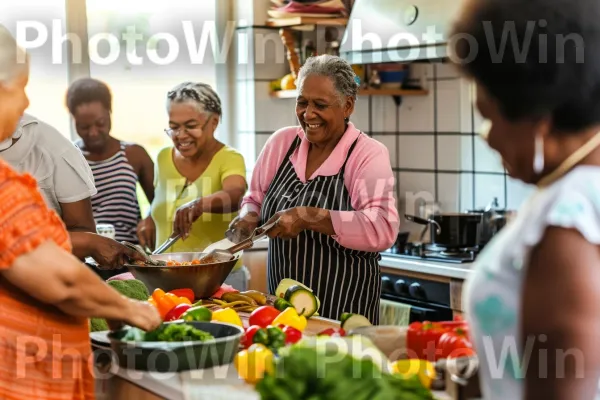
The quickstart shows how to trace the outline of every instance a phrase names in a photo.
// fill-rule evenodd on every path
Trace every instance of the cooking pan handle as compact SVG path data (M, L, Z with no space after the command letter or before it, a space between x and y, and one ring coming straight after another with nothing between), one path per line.
M441 234L441 227L436 221L419 217L412 215L405 214L405 219L412 222L423 225L435 225L436 229L436 233L437 235Z

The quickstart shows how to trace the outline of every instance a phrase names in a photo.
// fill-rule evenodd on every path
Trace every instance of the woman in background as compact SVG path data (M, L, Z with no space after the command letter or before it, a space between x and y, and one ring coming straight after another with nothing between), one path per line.
M89 317L98 317L127 323L145 330L154 329L162 322L156 309L148 303L130 300L108 286L88 268L71 255L71 243L64 224L55 212L48 207L32 175L18 173L0 158L0 268L0 399L94 399L94 380L90 369L92 356L89 335ZM0 24L0 132L0 141L10 138L29 103L25 90L29 75L28 63L19 62L25 54L8 31Z
M222 114L221 102L217 94L208 84L184 82L171 90L167 96L167 109L169 117L169 128L165 131L174 143L157 154L155 189L156 196L152 204L150 216L140 223L138 232L142 245L153 247L164 242L173 234L182 234L182 239L175 243L170 252L202 251L211 244L224 239L229 224L237 214L243 196L247 188L245 163L241 154L217 140L214 135ZM226 282L239 290L246 290L247 272L239 260Z
M137 226L141 219L140 210L137 193L137 183L139 182L149 202L154 199L154 165L146 150L140 145L120 141L110 135L111 127L112 95L107 85L100 81L90 78L83 78L71 84L67 93L67 106L74 120L77 132L82 140L77 144L81 149L92 170L97 192L91 199L94 218L97 224L112 224L115 228L116 240L138 243Z
M470 38L453 45L453 60L457 60L461 70L476 85L476 105L485 122L489 146L499 153L509 174L522 182L536 185L536 190L522 205L516 216L479 254L466 283L464 303L479 361L480 382L485 399L600 399L600 351L598 344L600 329L600 58L596 50L600 47L600 3L596 0L466 0L450 37ZM524 40L504 40L509 23L515 36ZM492 57L501 42L504 47L500 63Z

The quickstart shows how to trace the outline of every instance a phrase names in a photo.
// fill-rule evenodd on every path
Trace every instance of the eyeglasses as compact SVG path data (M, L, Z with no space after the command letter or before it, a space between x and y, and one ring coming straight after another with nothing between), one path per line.
M177 129L168 128L164 129L164 131L170 138L174 138L180 135L181 131L184 131L185 133L196 137L201 135L208 124L212 118L208 118L206 122L202 127L198 127L190 128L184 126Z

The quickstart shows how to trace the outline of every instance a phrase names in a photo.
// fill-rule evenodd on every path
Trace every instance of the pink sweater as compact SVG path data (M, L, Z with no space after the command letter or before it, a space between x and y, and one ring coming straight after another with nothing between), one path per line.
M395 180L391 167L387 147L366 135L361 135L346 165L344 183L350 195L352 208L356 211L330 211L335 234L333 238L341 245L350 249L366 251L380 251L390 248L395 241L398 234L400 224L393 194ZM307 181L305 174L310 142L306 139L303 129L297 125L280 129L269 138L257 161L250 185L249 193L242 202L242 215L251 211L260 213L261 206L268 188L296 136L301 138L301 145L291 156L291 162L299 179L303 182ZM338 173L344 162L351 145L361 132L350 122L347 130L327 160L318 168L310 179L320 176L332 176Z

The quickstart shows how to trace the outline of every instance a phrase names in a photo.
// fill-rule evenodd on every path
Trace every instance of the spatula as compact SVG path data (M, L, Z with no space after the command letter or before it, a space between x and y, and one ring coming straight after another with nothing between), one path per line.
M220 241L215 243L207 248L208 251L212 247L211 251L201 257L200 261L204 263L211 262L209 263L226 262L232 260L239 251L251 248L256 241L265 237L267 232L279 223L279 219L255 229L251 235L246 239L237 244L225 249L219 248L215 248L218 244L224 241Z

